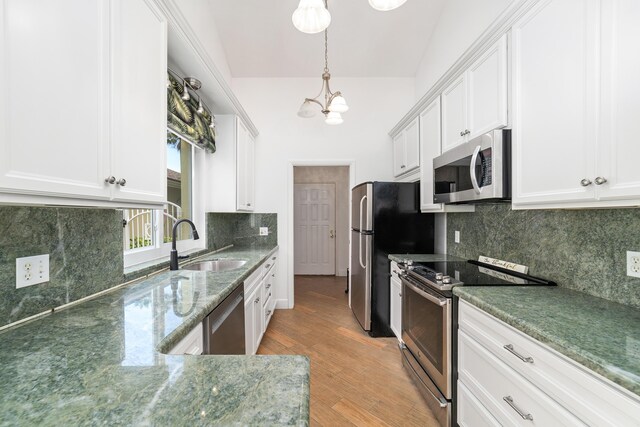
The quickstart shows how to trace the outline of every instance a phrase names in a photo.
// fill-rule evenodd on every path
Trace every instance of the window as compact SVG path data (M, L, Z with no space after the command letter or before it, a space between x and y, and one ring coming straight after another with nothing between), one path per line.
M125 257L125 267L168 256L171 246L173 225L180 219L194 219L193 183L194 169L194 149L190 144L172 133L168 133L166 148L167 152L167 173L166 177L167 193L167 199L164 210L136 209L124 209L123 214L124 223L123 244L123 249ZM202 242L198 244L193 241L191 230L188 224L181 224L176 232L179 250L186 250L204 246Z

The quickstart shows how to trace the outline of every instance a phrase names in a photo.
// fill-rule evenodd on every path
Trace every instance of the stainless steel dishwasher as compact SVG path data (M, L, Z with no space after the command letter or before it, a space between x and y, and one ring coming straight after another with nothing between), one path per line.
M230 354L245 354L244 288L242 283L228 296L208 315L204 321L204 336L205 354L215 354L219 355Z

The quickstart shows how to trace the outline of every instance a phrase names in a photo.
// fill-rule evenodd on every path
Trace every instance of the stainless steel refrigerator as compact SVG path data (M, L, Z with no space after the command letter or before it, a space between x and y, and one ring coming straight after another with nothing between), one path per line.
M361 326L372 336L394 336L390 326L390 318L389 253L433 253L434 239L434 214L420 214L420 183L366 182L352 188L351 249L350 279L351 308Z

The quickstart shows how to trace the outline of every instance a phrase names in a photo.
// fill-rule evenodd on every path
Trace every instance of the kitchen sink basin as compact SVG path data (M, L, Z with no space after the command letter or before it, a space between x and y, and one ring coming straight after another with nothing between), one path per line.
M220 272L232 270L237 269L241 267L246 264L247 260L231 259L215 259L215 260L196 262L182 267L182 269L189 270L203 271Z

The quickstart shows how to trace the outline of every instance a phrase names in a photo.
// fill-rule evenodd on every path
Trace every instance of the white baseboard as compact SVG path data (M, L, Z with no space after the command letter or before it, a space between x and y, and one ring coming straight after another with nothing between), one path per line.
M275 308L278 309L291 309L294 307L290 306L289 305L289 301L286 299L277 299L276 302Z

